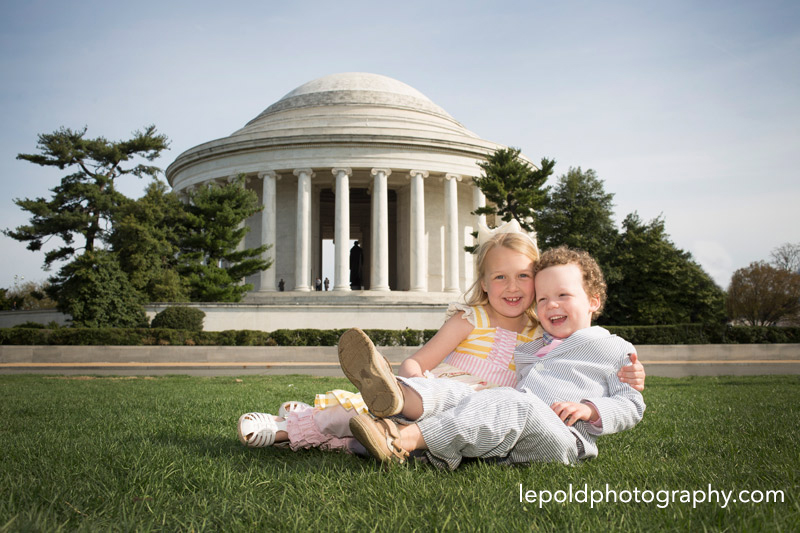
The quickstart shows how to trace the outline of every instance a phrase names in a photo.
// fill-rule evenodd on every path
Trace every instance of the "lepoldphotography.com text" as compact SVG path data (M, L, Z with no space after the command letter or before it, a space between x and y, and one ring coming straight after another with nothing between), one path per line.
M780 490L716 490L710 484L704 489L682 489L670 490L666 489L652 490L629 489L617 490L606 484L604 489L590 489L587 484L577 488L570 484L566 490L533 489L527 490L520 483L519 488L519 503L538 504L539 509L550 503L562 504L566 503L589 504L591 508L604 503L637 503L654 504L661 509L673 504L691 504L693 509L700 505L715 504L722 508L735 503L747 504L784 503L784 492Z

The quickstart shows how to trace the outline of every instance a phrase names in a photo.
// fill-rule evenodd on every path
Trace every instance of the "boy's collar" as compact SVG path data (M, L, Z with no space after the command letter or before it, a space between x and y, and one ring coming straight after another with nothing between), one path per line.
M543 337L544 345L546 346L550 344L555 340L562 340L544 331L543 333Z
M547 332L543 330L543 340L545 346L551 344L555 340L564 340L567 338L561 338L555 337ZM579 332L583 332L591 330L593 331L594 326L589 326L589 327L578 330L572 333L574 334ZM603 328L598 328L601 329Z

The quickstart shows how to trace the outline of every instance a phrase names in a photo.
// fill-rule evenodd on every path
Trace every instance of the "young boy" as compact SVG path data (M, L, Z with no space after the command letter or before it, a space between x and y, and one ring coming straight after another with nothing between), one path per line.
M617 378L617 370L629 363L628 354L635 351L631 344L599 327L591 327L591 320L599 314L604 303L606 286L598 265L587 253L562 247L544 252L534 270L536 312L546 333L545 338L518 346L514 356L519 380L515 388L504 387L477 391L452 380L417 378L394 378L389 366L359 329L346 332L351 349L339 354L343 371L361 392L368 406L372 403L385 404L388 397L398 406L400 425L389 419L374 419L365 413L350 421L352 433L373 456L384 462L403 462L411 450L425 450L427 457L437 466L455 469L465 457L495 458L500 462L558 461L568 463L597 456L596 436L630 429L641 419L645 406L640 393ZM363 349L353 350L354 340L361 340Z

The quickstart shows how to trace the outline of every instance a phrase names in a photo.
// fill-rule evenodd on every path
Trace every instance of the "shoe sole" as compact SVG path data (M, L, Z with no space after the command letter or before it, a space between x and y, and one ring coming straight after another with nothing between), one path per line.
M250 443L244 434L243 435L242 425L245 419L250 413L245 414L241 415L238 421L237 428L238 436L241 443L246 446L251 447Z
M378 417L388 417L398 414L403 408L403 394L391 368L391 364L380 354L376 351L372 342L360 329L355 328L345 332L341 337L338 346L338 354L341 368L343 372L350 381L360 392L364 401L371 413Z

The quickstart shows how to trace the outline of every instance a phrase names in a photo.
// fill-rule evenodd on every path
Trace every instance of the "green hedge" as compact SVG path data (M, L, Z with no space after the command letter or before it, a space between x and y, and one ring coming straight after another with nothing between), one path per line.
M155 345L248 346L336 346L344 329L330 330L301 329L295 330L278 330L271 332L248 330L229 330L216 332L196 331L180 329L146 328L64 328L52 329L16 327L0 329L0 345ZM364 330L378 346L418 346L424 344L435 334L437 330Z
M666 326L608 326L608 330L624 338L635 345L712 344L753 344L776 343L800 343L800 327L779 327L737 326L697 324L685 324Z
M335 346L340 336L345 330L285 329L268 332L249 330L233 330L210 332L175 329L141 328L64 328L50 329L16 327L0 329L0 345L188 345L257 346ZM671 326L613 326L606 328L636 345L659 344L730 344L800 343L800 327L760 327L701 325L690 324ZM370 329L365 331L377 346L419 346L427 342L437 330L390 330Z

